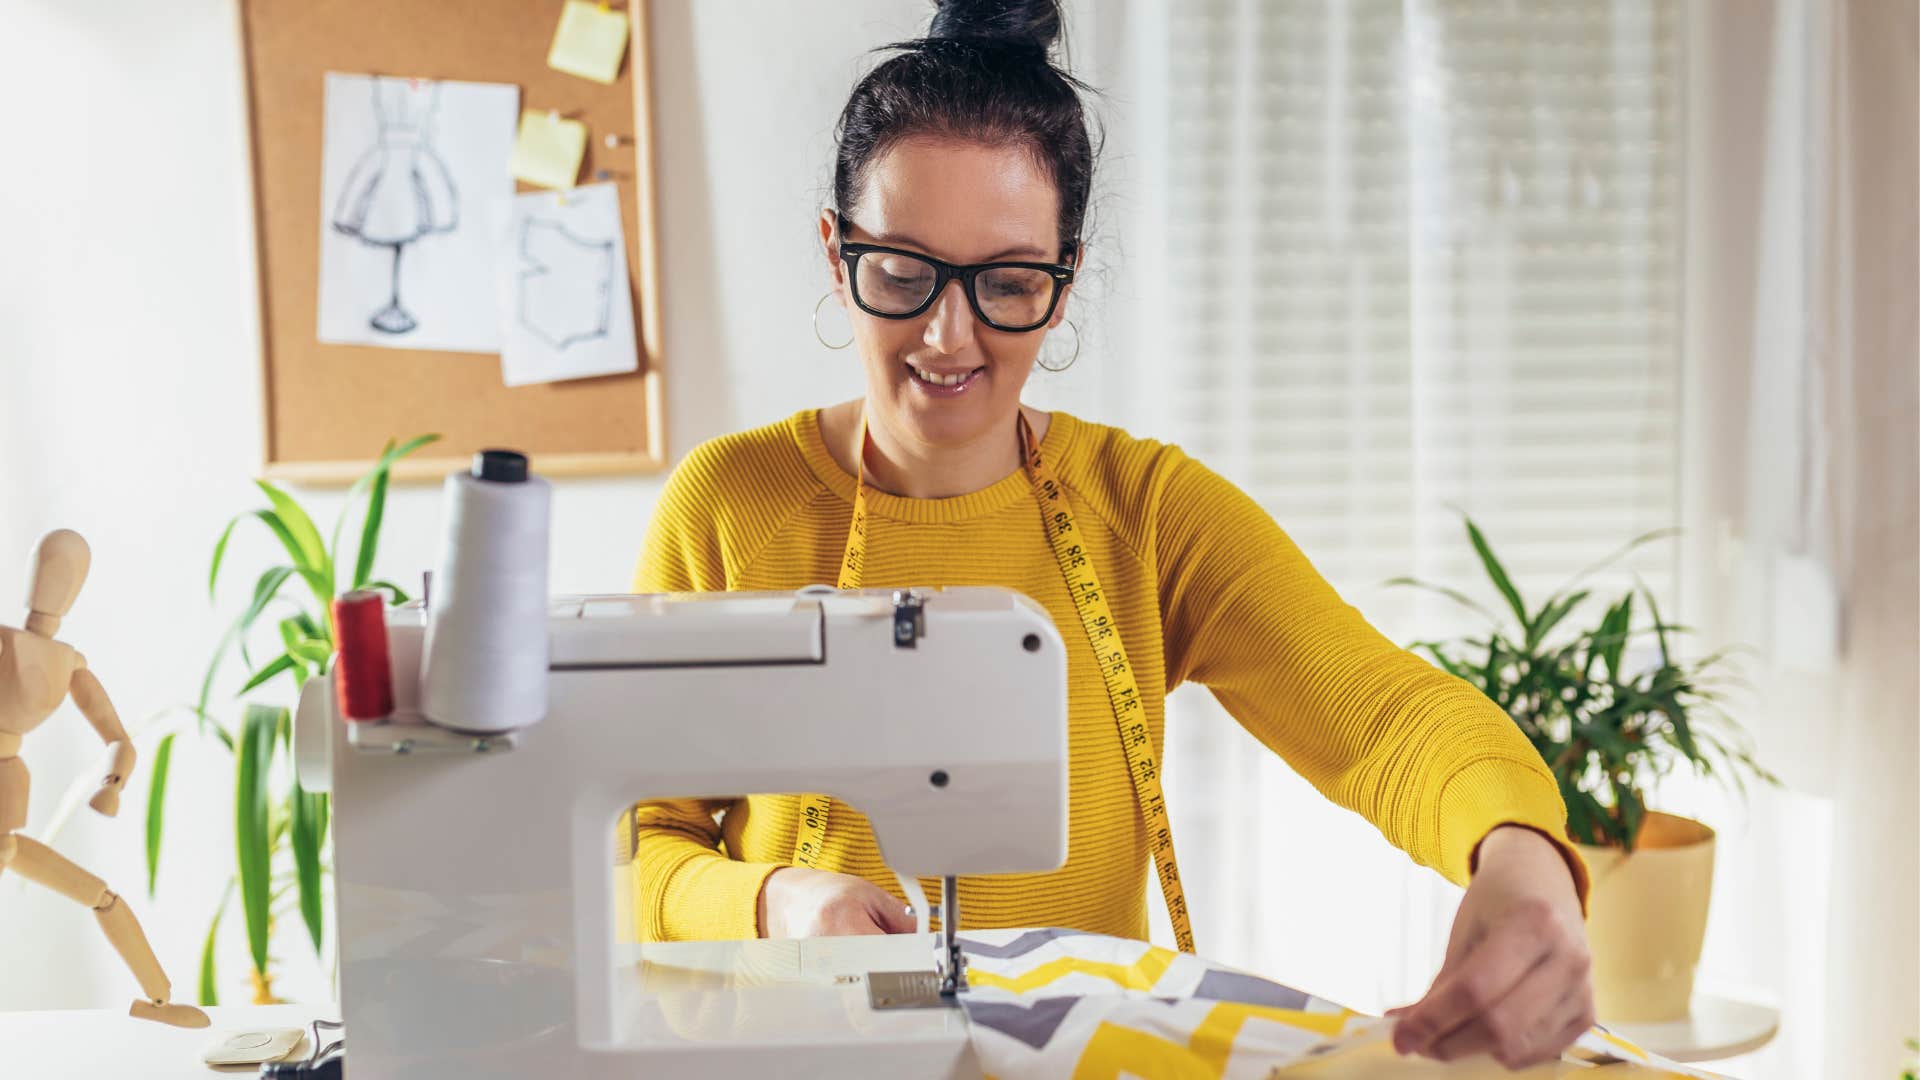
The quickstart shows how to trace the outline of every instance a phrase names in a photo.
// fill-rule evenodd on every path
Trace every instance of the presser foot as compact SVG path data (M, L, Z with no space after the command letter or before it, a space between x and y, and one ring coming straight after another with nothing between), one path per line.
M928 971L893 972L872 972L867 976L869 1003L874 1010L910 1009L958 1006L958 993L967 991L965 955L957 937L959 920L957 878L947 875L942 882L942 900L933 912L941 918L942 927L936 952L936 969Z
M954 995L942 992L943 976L939 971L920 971L869 972L866 978L870 1008L879 1011L957 1007L958 1001Z

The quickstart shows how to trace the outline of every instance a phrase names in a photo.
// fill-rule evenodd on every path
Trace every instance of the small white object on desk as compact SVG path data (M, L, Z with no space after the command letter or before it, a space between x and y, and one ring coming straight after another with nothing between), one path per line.
M1605 1023L1608 1029L1652 1053L1679 1062L1714 1061L1750 1053L1768 1044L1779 1029L1779 1010L1770 1007L1706 994L1696 994L1691 1001L1688 1017L1675 1021L1637 1024Z
M304 1033L300 1028L254 1028L218 1033L213 1041L203 1051L202 1060L209 1065L254 1065L282 1060L301 1043Z

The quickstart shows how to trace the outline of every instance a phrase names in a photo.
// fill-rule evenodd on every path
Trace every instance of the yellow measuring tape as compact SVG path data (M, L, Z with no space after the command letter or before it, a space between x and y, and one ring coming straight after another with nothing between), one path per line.
M1139 689L1114 620L1087 552L1078 541L1075 521L1063 488L1048 469L1023 412L1017 419L1024 460L1051 544L1105 684L1178 948L1187 953L1195 952L1189 914L1175 856L1160 774ZM863 413L852 523L837 582L839 589L858 589L866 554L867 510L864 495L864 462L868 427ZM812 868L824 846L830 800L822 794L803 795L802 816L792 862Z

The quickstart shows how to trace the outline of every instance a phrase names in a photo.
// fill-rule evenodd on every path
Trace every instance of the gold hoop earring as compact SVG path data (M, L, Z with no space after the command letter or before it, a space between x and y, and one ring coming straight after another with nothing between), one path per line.
M1060 373L1065 371L1076 363L1080 350L1080 336L1076 325L1069 319L1063 319L1064 324L1073 330L1074 344L1072 354L1064 365L1054 366L1041 362L1036 356L1036 364L1043 369L1051 373Z
M816 303L813 313L813 328L816 338L824 347L834 350L844 349L850 345L854 339L850 332L848 340L837 345L827 342L821 334L818 319L821 308L827 300L834 296L833 290L829 290Z

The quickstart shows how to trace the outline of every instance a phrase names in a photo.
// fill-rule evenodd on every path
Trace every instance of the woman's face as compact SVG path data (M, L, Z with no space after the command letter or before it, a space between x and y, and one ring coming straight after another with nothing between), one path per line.
M926 311L911 319L886 319L863 312L853 301L837 246L839 240L883 245L921 253L961 265L998 261L1061 262L1058 238L1058 197L1054 185L1023 149L923 138L903 141L870 162L856 207L849 213L849 235L836 237L832 211L822 214L820 229L840 302L848 313L865 370L870 424L883 425L895 436L935 447L953 447L998 434L1017 412L1021 393L1046 333L1066 315L1068 286L1044 328L1022 333L995 330L976 319L959 280L950 281ZM958 385L930 385L923 373L948 381L959 375Z

